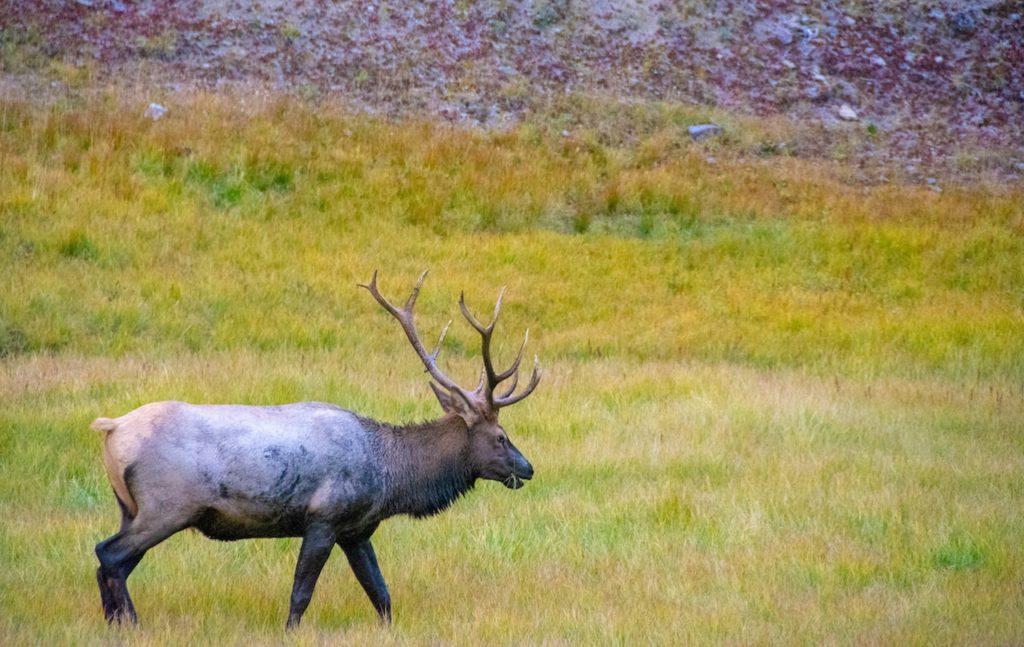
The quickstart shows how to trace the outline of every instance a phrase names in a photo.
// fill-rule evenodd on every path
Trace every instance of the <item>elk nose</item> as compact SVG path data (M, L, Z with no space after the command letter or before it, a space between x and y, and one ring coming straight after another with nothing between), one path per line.
M534 470L532 466L525 458L520 456L516 466L516 476L525 480L528 480L532 478L534 474Z

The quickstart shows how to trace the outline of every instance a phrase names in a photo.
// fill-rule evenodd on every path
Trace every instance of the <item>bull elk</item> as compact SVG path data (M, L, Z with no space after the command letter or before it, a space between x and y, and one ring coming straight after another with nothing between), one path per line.
M512 443L498 421L498 411L527 397L538 386L540 375L536 357L530 382L517 393L518 370L526 343L526 337L509 369L497 372L491 356L491 336L501 308L502 289L489 324L483 325L471 314L462 295L459 304L463 315L482 338L483 377L474 391L463 389L441 371L436 361L448 326L443 329L435 351L428 353L416 332L412 310L427 273L422 274L402 309L395 306L380 293L375 272L366 288L381 306L396 319L433 380L430 385L446 415L422 424L394 425L375 421L330 404L307 402L276 406L198 405L170 401L147 404L116 419L98 418L91 426L104 434L103 462L122 514L120 531L96 545L98 586L107 622L138 621L125 581L149 549L183 529L194 528L213 539L224 540L270 537L302 537L293 584L287 628L298 625L310 601L316 581L335 544L342 548L356 577L383 621L391 621L391 601L370 540L381 521L403 513L420 519L443 511L481 479L496 480L515 490L534 475L533 467ZM500 393L495 389L511 378Z

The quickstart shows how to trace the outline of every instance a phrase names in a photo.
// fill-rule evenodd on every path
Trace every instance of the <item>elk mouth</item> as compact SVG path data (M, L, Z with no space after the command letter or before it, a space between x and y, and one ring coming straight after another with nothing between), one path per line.
M513 472L501 482L509 489L513 489L514 490L519 489L525 485L525 481L530 479L530 476L520 476Z

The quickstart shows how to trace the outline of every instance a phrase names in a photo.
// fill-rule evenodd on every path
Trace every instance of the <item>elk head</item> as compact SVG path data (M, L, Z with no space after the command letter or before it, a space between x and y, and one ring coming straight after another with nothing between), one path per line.
M472 327L481 335L483 368L481 379L476 389L470 391L461 387L441 371L436 362L451 321L443 328L434 351L429 353L419 338L413 319L412 310L427 273L423 272L403 307L399 308L390 303L378 290L375 271L369 285L363 285L388 312L397 319L418 356L433 379L430 385L444 411L456 415L465 422L469 435L468 459L476 477L500 482L510 489L517 489L533 476L533 468L520 451L514 446L498 420L498 411L527 397L539 384L540 372L536 356L531 377L526 387L516 394L519 367L528 338L528 330L511 367L498 373L493 366L490 348L491 336L500 311L504 287L499 294L490 323L483 325L473 315L465 304L464 293L460 296L460 309ZM496 392L497 387L511 378L511 383L500 392Z

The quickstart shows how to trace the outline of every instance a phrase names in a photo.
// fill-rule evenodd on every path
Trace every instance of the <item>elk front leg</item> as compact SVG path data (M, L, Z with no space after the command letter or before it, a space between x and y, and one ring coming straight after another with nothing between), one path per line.
M290 603L290 611L286 629L297 627L310 601L319 575L335 543L335 537L333 532L328 526L321 524L313 524L308 529L303 539L297 563L292 593Z
M373 547L369 539L356 542L340 544L357 579L368 596L383 622L390 624L392 619L391 602L390 596L378 565Z

